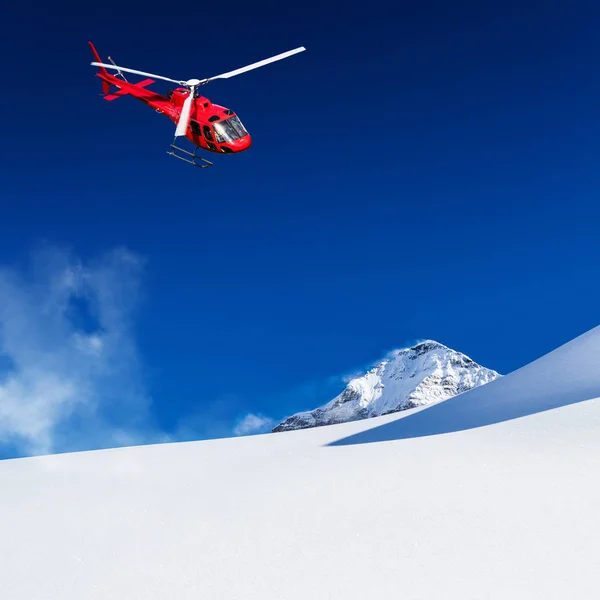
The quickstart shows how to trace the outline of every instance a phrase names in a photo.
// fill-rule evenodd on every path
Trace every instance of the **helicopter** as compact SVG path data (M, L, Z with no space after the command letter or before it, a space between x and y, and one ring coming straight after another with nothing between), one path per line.
M216 79L226 79L266 65L306 50L303 46L294 49L229 72L203 79L177 80L162 76L116 65L109 55L109 63L103 63L92 42L88 42L96 60L90 64L100 68L96 74L102 81L103 98L107 101L112 101L125 95L130 95L171 119L176 125L175 135L168 154L200 168L206 168L214 164L210 161L198 155L200 149L214 153L225 154L239 153L249 149L252 143L250 135L235 112L225 107L213 103L207 98L199 94L198 88ZM166 97L146 88L158 79L177 84L178 87L168 91ZM191 152L177 145L179 137L187 138L195 147L195 151ZM137 83L130 83L123 73L129 73L148 77ZM116 75L110 74L107 69L117 70ZM111 94L111 86L119 89Z

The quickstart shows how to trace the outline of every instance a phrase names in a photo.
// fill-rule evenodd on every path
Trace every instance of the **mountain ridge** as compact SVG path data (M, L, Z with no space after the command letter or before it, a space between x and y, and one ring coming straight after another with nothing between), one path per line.
M363 374L350 380L344 390L332 400L313 410L299 412L285 419L272 429L274 433L347 422L380 416L442 401L501 377L498 372L482 366L468 356L434 340L426 339L408 347L394 350Z

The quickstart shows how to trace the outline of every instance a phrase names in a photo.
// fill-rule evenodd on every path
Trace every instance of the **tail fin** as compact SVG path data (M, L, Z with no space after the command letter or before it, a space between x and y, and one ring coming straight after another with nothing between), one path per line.
M100 57L92 42L90 40L89 44L96 60L96 62L103 62ZM111 85L107 82L103 81L102 84L103 93L108 94ZM103 75L108 75L108 71L103 67L99 67L100 71Z

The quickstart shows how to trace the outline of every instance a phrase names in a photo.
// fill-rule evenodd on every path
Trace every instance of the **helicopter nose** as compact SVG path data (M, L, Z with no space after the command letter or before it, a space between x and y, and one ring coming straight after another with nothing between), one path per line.
M239 140L240 144L240 151L246 150L250 148L252 144L251 136L248 134Z
M241 152L246 150L250 147L252 143L251 136L248 134L243 137L233 141L231 145L233 150L236 152Z

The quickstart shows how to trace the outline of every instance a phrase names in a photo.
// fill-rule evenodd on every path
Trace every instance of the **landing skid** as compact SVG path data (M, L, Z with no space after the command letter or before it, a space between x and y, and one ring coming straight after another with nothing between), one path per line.
M184 149L177 146L174 139L173 144L170 144L171 151L166 153L186 162L195 166L199 168L206 168L213 165L213 163L204 158L197 155L197 151L201 149L197 146L194 152L190 152ZM198 161L202 161L205 164L198 164L197 160ZM175 152L183 153L185 156L180 155Z

